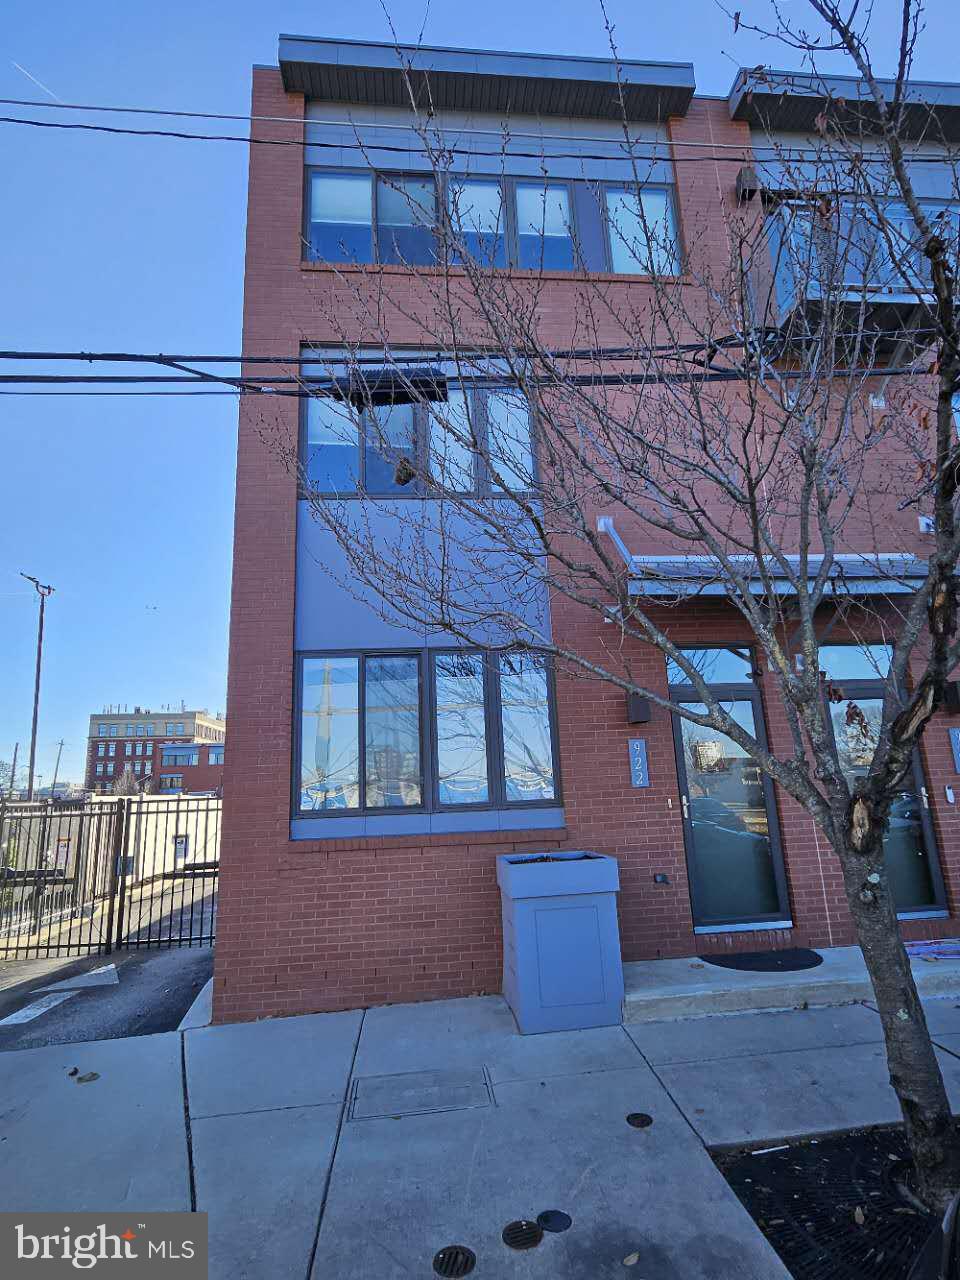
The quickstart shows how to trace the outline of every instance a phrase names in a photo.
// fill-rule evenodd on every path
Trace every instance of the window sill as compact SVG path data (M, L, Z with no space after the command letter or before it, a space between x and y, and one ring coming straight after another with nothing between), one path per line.
M462 834L484 832L555 829L565 827L565 814L561 806L508 809L490 809L473 812L460 811L372 816L303 816L292 818L290 825L290 840L313 840L412 835Z
M430 265L406 266L397 264L357 263L331 263L301 258L300 267L303 271L324 272L335 274L355 274L412 276L420 274L431 277L441 277L445 275L462 278L468 274L463 268L452 266L446 269ZM633 274L609 272L535 270L515 268L486 268L494 271L499 276L533 280L595 282L651 283L656 279L648 274ZM692 278L687 275L658 277L663 281L678 282L685 286L693 284Z
M711 926L696 926L693 931L695 935L748 932L759 932L773 930L789 930L795 927L792 920L773 921L721 925Z

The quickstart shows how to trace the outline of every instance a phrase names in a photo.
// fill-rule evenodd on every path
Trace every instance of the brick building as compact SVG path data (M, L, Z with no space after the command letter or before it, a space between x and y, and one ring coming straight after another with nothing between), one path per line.
M160 791L220 791L222 781L226 725L223 719L202 710L189 711L185 709L155 711L135 706L132 712L112 710L90 715L84 789L105 794L128 766L138 781L153 777Z
M335 541L310 515L293 471L271 439L297 448L310 481L343 482L344 458L329 451L315 464L325 424L317 400L273 399L267 431L263 397L241 402L228 706L231 725L215 977L215 1018L229 1020L500 990L501 952L495 854L556 848L593 848L619 858L621 935L626 961L795 945L836 946L853 941L838 864L805 811L771 784L721 735L674 724L663 710L632 724L624 695L611 685L556 678L538 661L451 651L449 638L415 637L390 625L317 567L340 563ZM428 183L393 47L281 36L279 67L253 70L252 136L267 142L306 137L306 146L251 146L243 351L290 361L306 348L329 352L343 336L331 317L389 309L391 342L404 351L424 345L415 316L424 288L389 248L402 235L405 261L416 261L430 230L393 210L390 191ZM649 284L608 228L634 170L621 151L614 65L600 60L425 49L412 57L429 75L434 127L476 150L476 207L493 195L506 214L502 266L523 270L527 189L550 190L559 213L538 285L540 338L561 348L569 341L583 274L608 284L615 304L643 307ZM674 234L677 250L694 238L721 259L726 211L735 208L759 116L788 140L812 129L806 91L793 80L780 92L748 91L741 76L729 101L697 97L691 65L625 63L627 115L638 135L660 145L664 156L647 172L644 212ZM955 934L960 871L957 810L943 799L956 772L944 717L927 734L899 816L903 930L911 938ZM705 672L779 753L790 751L783 709L766 696L743 623L726 603L703 590L670 615L671 639L705 654ZM600 656L606 642L600 619L556 598L546 604L552 634ZM869 701L870 661L884 661L881 649L859 650L839 630L821 660ZM444 708L471 703L477 727L470 748L445 770ZM513 129L546 138L547 161L504 154L484 159L509 110ZM889 513L890 553L922 554L915 513ZM662 655L651 647L634 668L649 688L666 692L671 678ZM461 386L463 397L479 395L484 421L502 410L501 389ZM636 787L630 757L639 736L645 744L647 785ZM617 530L628 556L648 551L618 515ZM408 723L383 731L382 704L401 707ZM347 466L375 477L377 459L358 450ZM727 872L748 847L756 872L738 879ZM577 225L576 259L561 227ZM370 340L359 320L353 343Z

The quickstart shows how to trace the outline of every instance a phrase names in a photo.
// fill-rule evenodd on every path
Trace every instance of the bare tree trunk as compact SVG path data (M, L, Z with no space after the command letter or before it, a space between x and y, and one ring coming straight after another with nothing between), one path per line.
M857 837L838 850L843 871L846 895L882 1021L891 1083L898 1097L918 1177L917 1192L930 1208L943 1214L960 1185L960 1147L944 1083L899 927L884 867L882 835L878 832L865 849Z

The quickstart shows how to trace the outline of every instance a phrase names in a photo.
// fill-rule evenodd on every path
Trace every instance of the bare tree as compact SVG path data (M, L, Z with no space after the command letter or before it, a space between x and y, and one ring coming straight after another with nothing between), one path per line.
M127 764L120 775L114 780L111 786L111 794L119 796L131 796L141 794L143 787L141 780L136 777L130 764Z
M958 660L956 487L960 457L952 406L960 375L955 314L956 212L931 208L914 190L919 155L908 84L921 0L903 0L903 34L892 91L875 77L857 4L807 0L813 34L772 4L771 36L801 53L824 101L813 135L798 152L769 137L764 153L719 158L769 193L727 204L723 228L685 224L682 265L666 211L641 198L646 176L668 154L622 125L634 177L619 207L607 208L613 244L650 282L642 289L581 273L571 289L568 334L561 349L546 336L545 305L553 286L545 257L522 272L498 269L498 227L475 205L433 116L422 110L410 75L411 120L445 198L436 210L436 268L408 267L418 287L392 290L390 276L340 273L335 291L316 293L326 341L305 360L301 393L308 397L306 456L280 422L262 418L262 435L297 471L316 520L335 537L344 558L338 581L395 620L470 646L547 656L565 678L598 680L639 693L689 726L729 740L813 818L840 862L847 901L878 1001L890 1069L925 1200L940 1210L960 1186L960 1146L898 924L884 835L909 789L913 755ZM673 637L672 626L691 597L716 599L756 655L753 676L789 727L790 749L775 752L711 685L708 672ZM868 702L827 677L821 649L832 640L858 644L874 666L876 697ZM825 46L845 51L868 93L855 104L834 96L816 69ZM650 645L664 656L673 677L658 684L642 674ZM390 339L400 326L421 335L416 359L397 353ZM898 294L902 305L879 313L866 279ZM420 199L398 185L414 230L427 220ZM547 246L554 214L544 194L539 243ZM365 462L345 477L361 427ZM920 141L942 143L930 112ZM917 515L927 516L932 533L919 550ZM429 422L429 445L410 434L413 421ZM937 162L954 168L949 148L941 144ZM565 625L546 626L547 603ZM423 499L415 515L405 495Z

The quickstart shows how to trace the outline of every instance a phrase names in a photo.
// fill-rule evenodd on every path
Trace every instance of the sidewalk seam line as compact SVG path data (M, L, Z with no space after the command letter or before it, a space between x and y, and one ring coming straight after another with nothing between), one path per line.
M339 1113L338 1122L322 1193L317 1218L317 1223L306 1272L305 1280L311 1280L317 1251L322 1223L327 1201L347 1108L349 1104L351 1092L350 1086L354 1071L361 1036L367 1010L362 1008L347 1077L347 1085Z
M190 1115L186 1058L185 1033L179 1033L181 1054L181 1072L183 1099L186 1144L187 1150L190 1203L191 1212L197 1212L197 1199L192 1137L191 1117Z

